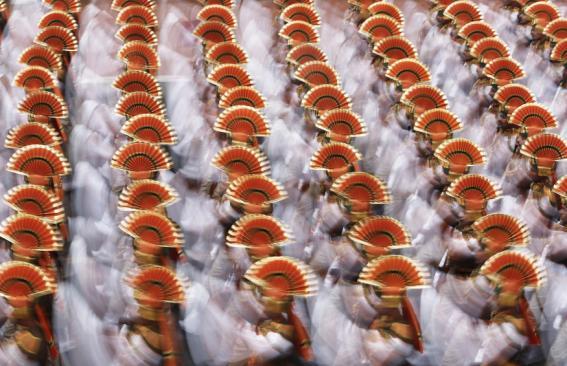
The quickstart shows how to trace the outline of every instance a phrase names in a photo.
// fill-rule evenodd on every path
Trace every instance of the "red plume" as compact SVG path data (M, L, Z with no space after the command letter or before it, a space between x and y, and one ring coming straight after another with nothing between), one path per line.
M159 318L159 325L161 336L161 345L163 356L163 366L177 366L177 361L175 355L174 341L172 334L172 330L170 326L170 321L168 318L167 313L162 313Z
M54 341L54 338L50 326L49 321L43 310L39 304L35 304L35 310L39 323L40 327L44 334L49 350L51 360L55 360L59 358L59 353Z
M526 299L523 295L519 297L519 309L521 314L525 321L526 325L526 329L527 335L529 342L529 344L534 345L541 345L541 340L538 334L537 329L537 324L533 314L530 309Z
M294 328L294 345L299 356L307 361L313 361L314 357L312 351L310 337L301 320L295 313L294 308L294 304L292 303L287 313L289 322Z
M404 315L409 322L414 332L414 347L421 353L423 353L423 345L421 333L421 329L418 318L408 297L403 295L402 300L402 310Z

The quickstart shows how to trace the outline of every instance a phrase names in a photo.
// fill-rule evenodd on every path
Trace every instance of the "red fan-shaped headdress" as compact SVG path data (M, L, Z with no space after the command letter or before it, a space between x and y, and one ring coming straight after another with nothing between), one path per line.
M363 268L358 280L362 284L374 287L380 294L383 299L401 299L404 316L407 317L413 329L413 343L415 348L421 352L423 351L423 347L421 339L421 332L419 322L411 304L406 295L407 288L424 288L428 283L428 273L418 263L407 257L398 255L385 255L372 260Z
M121 222L119 226L122 231L133 238L136 242L138 248L144 252L153 251L157 248L180 248L183 244L183 236L181 230L176 223L171 220L167 217L155 211L137 211L131 213Z
M134 291L134 297L140 305L139 310L139 315L151 321L158 321L159 331L159 347L164 359L164 363L176 363L176 349L170 317L167 307L171 304L180 304L184 302L185 298L185 289L182 283L176 276L174 272L166 267L154 265L146 265L141 267L135 272L130 274L128 282Z
M482 21L483 17L477 5L467 0L463 0L461 1L456 1L446 7L443 13L444 16L452 21L452 22L458 29L467 24L471 22L478 21Z
M387 37L395 36L399 36L403 34L403 30L402 25L393 18L389 16L385 15L374 15L365 20L359 27L359 32L366 37L373 43L377 42Z
M284 189L279 183L272 179L263 175L246 175L238 178L231 182L226 191L225 195L232 204L237 207L242 208L244 212L251 213L266 213L270 211L272 204L285 199L288 196Z
M18 106L18 112L29 114L34 120L35 117L58 118L67 118L68 114L67 106L64 100L60 97L53 93L45 91L39 91L28 95L22 100Z
M294 66L298 66L305 63L312 61L316 61L327 62L327 58L324 52L317 46L309 43L305 43L296 46L291 49L286 56L286 61Z
M447 194L452 197L468 212L484 212L487 204L488 200L499 198L502 194L500 187L485 176L474 174L469 174L460 177L453 181L447 190Z
M532 136L537 134L549 128L554 128L558 126L555 116L545 106L538 103L526 103L515 109L508 119L508 123L520 127L525 135Z
M547 133L541 133L528 138L522 146L520 152L523 155L529 158L531 163L536 169L539 175L546 176L552 175L555 169L556 162L567 158L567 142L559 135Z
M458 35L465 40L465 43L471 47L480 40L485 38L497 36L496 31L487 23L483 21L474 21L466 24L459 29Z
M164 108L162 104L161 99L145 92L134 92L123 95L118 102L115 108L115 113L130 118L144 114L154 114L163 116L164 112Z
M392 36L381 39L380 41L376 42L371 52L383 60L386 65L391 64L399 60L407 58L417 59L417 52L414 45L406 38L402 36Z
M135 23L133 24L126 24L120 27L116 33L116 37L124 43L135 41L143 42L155 46L158 41L156 33L150 28L144 25Z
M295 313L294 308L291 302L293 296L305 297L316 295L317 291L317 279L312 269L304 263L294 258L278 256L280 257L268 257L260 260L251 265L243 277L248 281L258 287L262 295L262 300L278 307L287 312L287 323L292 326L293 332L293 343L299 355L306 360L313 360L313 355L309 343L309 336L307 331L299 318Z
M40 297L54 293L55 289L53 285L46 275L40 268L26 262L14 261L9 261L0 265L0 296L6 298L9 304L16 308L23 308L29 306Z
M310 61L299 66L294 75L295 78L311 88L316 86L329 84L332 85L340 85L340 78L335 69L327 63L319 61Z
M471 56L478 62L481 64L486 64L495 59L499 58L508 57L510 56L510 52L507 45L498 37L489 37L478 40L471 48L470 51Z
M230 89L225 92L220 99L219 104L219 108L225 109L236 106L246 106L261 109L266 108L265 99L261 93L253 87L243 86L239 86Z
M359 246L362 251L368 256L373 258L388 254L393 249L411 247L411 236L402 223L395 219L387 216L371 216L363 219L350 229L347 235L350 240Z
M321 170L326 171L329 176L333 179L337 178L350 171L354 171L358 170L358 163L362 157L359 151L350 145L343 143L333 142L321 146L313 155L310 162L310 168L314 170Z
M428 82L431 80L431 76L427 67L420 62L414 59L402 59L395 62L388 67L385 77L393 81L403 90L405 90L416 84Z
M497 213L484 216L478 219L472 224L472 228L478 241L492 253L496 253L504 250L511 246L525 246L529 244L530 238L530 234L526 225L516 217L505 214Z
M270 171L269 162L265 156L259 150L244 146L240 146L229 146L223 149L216 154L212 161L212 165L228 174L229 180L233 180L245 175L256 174L268 175Z
M501 109L509 113L513 112L517 108L522 105L527 103L531 103L535 102L535 97L529 88L525 86L520 84L512 83L513 84L504 85L498 89L494 96L494 100L499 103Z
M161 97L161 89L160 85L155 77L148 73L140 70L129 70L119 75L113 82L113 87L121 91L125 94L135 92L145 92L153 95L157 97Z
M177 143L177 135L172 127L166 119L159 115L153 114L140 114L127 120L121 128L121 132L136 141L147 142L162 145L171 145Z
M207 53L205 58L207 62L214 65L229 64L246 64L248 61L248 56L246 52L239 44L232 42L221 42L215 44L211 46Z
M567 175L566 175L557 180L552 189L552 192L560 197L560 199L567 203Z
M368 6L368 12L373 16L379 15L383 15L388 16L396 20L403 28L405 20L402 11L395 5L391 3L383 2L375 2Z
M316 127L326 132L327 138L332 141L348 143L352 137L362 136L367 134L367 129L365 124L361 117L356 114L349 109L335 109L324 113L316 122Z
M34 40L34 42L40 45L52 48L56 53L67 52L73 53L78 51L78 42L76 36L71 30L58 26L50 26L40 30Z
M483 149L471 141L462 138L448 140L439 145L435 151L434 155L448 172L449 175L457 175L455 176L466 174L471 166L478 165L482 165L486 163L486 154Z
M429 85L417 84L406 90L402 95L400 101L408 110L408 111L412 116L417 117L428 110L440 108L444 109L448 107L448 102L443 92L438 88Z
M544 29L543 34L553 42L558 42L561 40L567 39L567 18L559 18L548 23Z
M62 222L66 216L62 202L57 197L41 186L31 185L17 185L9 191L3 197L6 204L17 212L38 217L45 221L53 224Z
M182 303L185 298L185 293L184 288L181 282L176 276L174 272L165 267L154 265L147 265L141 267L138 271L130 275L128 279L129 284L134 290L134 297L142 306L155 309L160 309L166 304L175 304Z
M210 5L221 5L232 9L233 7L234 9L235 1L236 0L198 0L201 4L205 6Z
M119 11L127 7L132 6L142 6L150 8L155 8L156 6L156 1L154 0L113 0L111 5L111 9L117 11Z
M538 262L537 258L522 252L512 251L503 251L493 256L486 261L480 269L480 273L496 281L502 292L518 296L518 304L522 315L526 323L527 335L530 343L535 345L540 344L540 339L537 333L537 325L533 316L529 308L527 301L523 295L524 288L539 288L543 283L545 279L545 270Z
M302 107L308 109L312 110L319 114L336 109L350 109L352 105L350 97L338 86L332 85L321 85L312 88L306 93L301 102Z
M319 35L315 27L315 26L303 21L294 21L287 23L281 28L279 32L279 36L287 40L290 46L295 46L300 44L311 43L315 43L319 42Z
M293 296L305 297L317 294L317 279L312 269L304 263L296 259L289 257L280 256L278 257L267 257L252 264L245 274L244 278L259 287L264 295L275 299L286 300Z
M52 10L44 15L40 20L38 24L38 28L41 29L52 26L57 26L65 28L74 31L79 28L76 19L72 15L67 12L58 10Z
M63 64L60 55L51 49L47 47L43 47L38 45L32 45L24 50L20 55L19 62L31 66L37 66L46 68L56 73L60 72L63 68Z
M128 70L137 70L146 71L154 73L160 66L160 61L156 50L149 44L143 41L131 41L122 46L118 53L118 58L126 64Z
M27 176L31 181L35 177L55 177L67 175L72 171L69 163L63 154L51 147L42 145L29 145L16 150L10 158L6 167L7 170L17 174L21 174Z
M387 204L391 202L391 197L387 186L378 178L366 172L354 172L350 173L346 173L342 175L334 181L331 187L331 191L342 198L346 207L353 212L358 213L369 212L372 204Z
M215 44L226 42L235 42L235 36L233 31L230 26L218 21L207 21L199 24L194 31L194 35L201 39L201 40L206 47L209 47Z
M39 298L54 293L56 287L41 268L25 262L15 261L9 261L0 265L0 296L4 297L11 306L15 308L12 315L21 316L27 318L34 302ZM50 357L55 360L58 356L58 352L53 343L54 341L50 325L44 312L40 305L36 303L34 311L36 315L39 325L42 330L50 352Z
M500 86L508 84L516 80L521 79L525 77L525 73L521 65L515 60L511 58L507 57L495 59L488 63L483 70L483 75L489 79L490 79L493 84Z
M418 263L407 257L399 255L387 255L375 259L369 262L363 269L359 276L358 282L378 288L382 296L402 296L409 288L422 288L428 285L429 276L426 270Z
M279 17L286 22L303 21L312 25L317 26L321 25L321 20L315 8L311 5L303 3L298 3L287 6L283 9Z
M460 131L463 127L461 122L457 116L447 109L441 108L434 108L421 113L414 125L414 131L415 131L424 135L430 140L433 146L437 146L442 142L448 139L452 138L454 132Z
M119 209L129 211L156 210L160 210L172 204L178 200L178 194L173 188L166 184L155 180L138 180L129 184L121 193L119 198L118 207Z
M158 24L158 20L156 15L152 8L141 5L131 5L121 9L118 14L116 18L116 24L122 25L127 24L138 24L143 25L149 27L156 27Z
M26 258L31 258L39 256L41 252L48 252L61 250L63 245L60 233L46 222L36 216L21 214L16 214L9 217L2 222L0 229L0 236L11 244L12 250L15 253Z
M81 0L42 0L42 3L46 6L50 7L51 9L56 10L62 11L70 13L78 13L82 10Z
M162 170L167 170L171 169L172 163L170 156L157 145L143 142L133 142L122 146L116 151L112 158L111 167L128 172L132 179L145 179L153 176L153 173Z
M27 91L48 90L58 89L56 77L49 69L39 66L28 66L17 73L13 81L13 85L17 87L23 88Z
M523 8L523 12L531 21L532 25L538 29L543 29L551 22L560 18L561 16L559 9L553 3L545 1L538 1Z
M62 141L58 133L53 128L46 124L29 122L19 125L9 131L6 137L5 144L6 147L16 149L30 145L43 145L55 147L61 145Z
M203 22L210 21L217 21L225 24L233 29L237 27L237 22L236 17L230 8L220 5L207 5L201 9L197 15L197 19Z
M210 83L217 86L219 95L223 95L228 90L232 88L241 86L252 87L254 83L251 77L245 68L236 64L224 64L218 66L208 75L207 80Z
M265 215L254 214L252 215L245 215L232 225L226 238L227 245L235 247L245 247L253 257L262 258L277 253L277 248L290 242L294 239L288 228L278 220L271 216Z
M271 133L269 124L259 110L251 107L243 106L236 106L224 110L219 116L214 126L214 130L218 132L224 133L229 135L232 142L234 143L255 145L256 137L267 136Z
M560 41L554 46L550 55L550 59L551 61L560 63L566 66L567 62L567 38Z

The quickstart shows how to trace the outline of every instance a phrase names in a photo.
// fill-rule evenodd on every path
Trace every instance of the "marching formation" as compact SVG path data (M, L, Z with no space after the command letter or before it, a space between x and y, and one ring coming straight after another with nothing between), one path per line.
M280 16L284 23L279 32L279 36L287 40L290 49L286 57L293 71L293 78L299 85L298 90L307 125L314 125L318 131L317 137L321 145L311 158L310 169L323 171L328 178L321 180L321 190L327 199L337 204L347 219L324 223L328 230L342 236L344 240L350 240L362 257L352 268L337 266L338 272L328 278L334 282L363 284L365 295L376 298L369 304L375 307L376 315L370 322L367 329L379 331L386 340L391 337L402 339L422 353L423 349L420 326L411 303L406 294L407 289L423 287L428 284L428 273L411 258L396 254L394 250L411 246L411 237L402 223L391 217L383 215L374 215L380 205L386 205L392 200L388 187L380 178L363 171L361 166L362 154L351 143L353 139L362 138L367 134L367 128L363 119L352 111L351 97L341 88L341 77L329 62L325 52L318 48L319 37L317 27L322 23L313 3L285 5Z
M253 291L264 308L264 315L257 320L256 331L263 335L276 332L293 345L298 355L304 360L313 361L308 331L295 311L294 298L317 295L317 280L311 268L301 261L289 256L282 256L280 248L294 239L288 227L273 216L274 206L288 196L281 184L270 177L270 162L261 148L262 139L270 138L270 125L263 113L264 108L269 108L264 97L254 86L253 78L244 67L248 60L247 52L237 42L234 30L237 26L236 18L231 9L234 3L219 5L205 5L197 15L200 22L193 33L202 40L207 81L217 88L218 108L222 110L213 128L223 136L229 144L215 155L211 163L226 174L228 186L215 188L220 198L225 225L230 225L226 237L226 245L230 248L244 248L248 258L243 258L234 251L228 253L237 268L236 286ZM261 364L266 361L264 354L252 351L248 364Z
M115 21L120 27L115 35L124 43L116 56L125 64L125 71L116 77L112 86L120 91L121 97L115 107L115 112L124 119L120 132L127 140L112 156L111 167L126 172L130 181L121 191L118 202L118 209L129 213L119 224L120 230L131 238L136 265L128 275L128 283L133 289L134 298L138 306L138 315L128 327L126 338L129 345L118 356L118 363L131 365L152 363L161 359L162 365L178 365L178 339L176 329L178 315L172 309L172 305L184 302L185 288L175 273L177 259L183 258L183 235L177 224L167 216L167 207L176 201L177 194L172 187L158 180L158 172L172 169L173 164L166 147L176 143L177 135L167 118L167 112L163 103L161 87L156 78L160 65L158 37L155 32L159 25L155 11L158 4L152 0L134 2L127 0L114 0L111 6L117 13Z
M66 197L65 192L64 177L70 174L71 167L64 153L64 147L67 140L67 123L69 115L62 84L72 58L78 49L78 17L81 10L80 2L62 2L45 0L42 4L50 9L40 20L34 42L20 54L19 61L24 66L14 78L13 85L26 93L17 110L27 116L27 121L12 128L6 135L5 146L13 151L5 170L23 177L4 196L4 202L14 213L4 220L0 228L0 235L10 246L11 259L0 266L0 291L10 308L4 332L5 346L1 363L6 364L26 364L33 362L56 364L59 360L59 352L51 320L54 305L53 301L60 278L65 277L63 265L69 241L64 204Z
M0 0L1 77L17 69L0 107L7 167L0 177L3 196L0 257L0 365L491 365L566 364L567 298L562 290L567 283L567 164L565 92L567 69L567 19L561 14L567 7L559 0L433 0L429 2L365 0L43 0L37 32L12 66L13 45L28 39L16 31L17 18L36 5ZM25 122L15 119L11 97Z

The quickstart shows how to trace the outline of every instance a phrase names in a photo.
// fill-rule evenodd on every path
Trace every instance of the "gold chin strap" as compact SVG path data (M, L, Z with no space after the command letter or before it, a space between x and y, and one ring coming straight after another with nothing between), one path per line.
M407 343L413 343L413 333L412 329L410 325L399 322L394 322L390 316L384 315L374 320L370 327L370 329L378 330L383 337L390 338L399 338Z
M133 331L139 334L150 348L157 353L161 353L161 340L162 336L158 333L147 327L142 325L134 325Z
M285 324L276 322L272 320L265 320L259 324L259 330L262 335L266 335L269 332L275 332L281 335L285 338L289 340L293 340L294 330L292 325Z
M397 337L401 339L405 342L408 343L412 343L414 338L412 328L408 324L404 324L399 322L393 322L390 327L390 331Z

